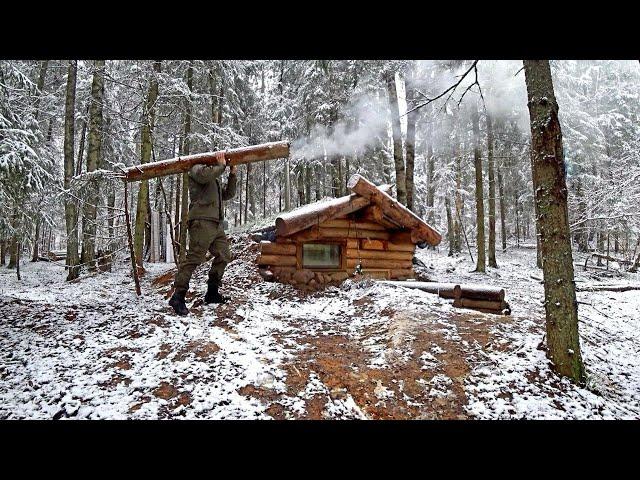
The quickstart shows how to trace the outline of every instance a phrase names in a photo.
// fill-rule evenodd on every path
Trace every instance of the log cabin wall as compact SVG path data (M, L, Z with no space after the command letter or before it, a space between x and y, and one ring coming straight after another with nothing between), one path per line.
M263 276L273 278L284 283L289 283L301 288L312 290L327 284L337 284L352 276L357 265L361 263L363 275L368 277L400 280L414 278L412 259L415 251L415 245L408 230L391 229L375 221L369 216L350 214L350 215L327 220L317 225L288 236L277 236L275 242L262 241L260 245L260 253L257 262L262 268ZM339 268L303 268L302 251L305 243L337 244L341 246L341 264Z

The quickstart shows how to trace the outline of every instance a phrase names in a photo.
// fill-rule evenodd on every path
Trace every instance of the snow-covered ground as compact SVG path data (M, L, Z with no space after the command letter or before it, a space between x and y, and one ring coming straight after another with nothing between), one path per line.
M640 418L640 296L637 292L579 292L581 347L589 377L587 389L578 387L552 373L540 344L544 333L541 284L530 275L538 276L534 250L512 250L498 257L500 268L485 275L474 273L468 257L448 258L441 252L419 250L418 255L433 280L484 283L505 287L513 315L505 317L453 308L448 301L421 291L381 285L371 281L351 282L310 295L285 285L264 282L250 260L255 251L239 241L232 246L238 258L228 266L225 291L233 300L225 306L202 305L207 266L200 267L192 282L193 295L187 302L193 313L187 317L176 317L166 303L173 272L172 264L149 264L142 283L144 295L136 299L127 265L123 260L111 273L88 275L75 283L64 283L64 269L49 263L23 263L20 283L5 267L0 272L0 418L524 418ZM603 282L577 270L578 286ZM607 280L611 283L639 282L637 277L629 274Z

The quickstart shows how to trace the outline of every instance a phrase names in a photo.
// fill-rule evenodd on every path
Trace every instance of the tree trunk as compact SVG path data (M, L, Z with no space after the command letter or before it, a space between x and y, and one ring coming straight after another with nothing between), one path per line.
M558 105L555 97L549 60L524 60L524 67L530 117L532 152L532 176L535 199L538 207L537 223L540 234L543 264L548 355L556 372L569 377L579 383L584 383L585 375L580 348L578 328L578 316L568 216L566 174L563 154L562 135L558 115Z
M40 66L39 75L37 85L37 91L36 98L34 104L34 111L35 109L34 117L36 121L39 119L39 109L41 97L43 92L47 73L49 60L42 60Z
M463 212L463 201L461 191L462 175L461 156L457 149L458 149L458 140L456 135L453 142L453 149L452 154L455 161L455 180L456 184L455 201L455 206L456 214L454 219L455 245L455 252L460 254L462 247L462 229L461 220Z
M541 243L540 238L539 225L537 220L535 225L536 239L536 264L537 268L543 268L543 261ZM536 218L539 216L538 202L534 201L534 210ZM533 156L531 153L530 157L532 172L533 170Z
M451 210L451 203L448 195L445 199L445 203L447 219L448 236L449 248L448 256L453 256L455 252L455 235L454 231L452 215Z
M41 96L43 94L49 60L42 60L40 66L39 77L38 77L36 98L34 104L34 111L35 109L34 117L36 121L39 119L39 111ZM36 214L35 223L35 230L32 259L32 262L37 262L39 258L39 245L42 219L40 214Z
M471 114L474 142L475 189L476 209L476 220L477 228L476 232L477 252L477 262L475 271L480 272L486 272L485 244L484 223L484 207L483 188L482 165L481 152L480 154L479 122L477 106L473 105Z
M250 185L251 181L250 178L251 168L251 164L247 164L246 168L245 191L245 199L244 210L245 224L247 221L249 209L250 197ZM298 173L298 178L300 183L300 173Z
M115 203L116 195L115 188L110 188L107 200L109 218L108 219L108 234L109 238L108 251L112 253L115 249L115 237L114 233L115 217Z
M75 116L75 106L77 62L71 59L68 64L65 106L64 145L64 186L65 190L69 189L71 180L74 175L74 152ZM66 263L68 269L67 282L76 279L79 275L79 267L77 217L76 200L67 194L64 201L65 205L65 217L67 238Z
M179 246L179 263L184 261L186 259L187 247L187 237L189 193L189 178L187 173L183 173L181 176L181 190L180 213Z
M242 226L243 222L243 197L242 193L243 189L243 170L241 169L239 173L238 190L238 207L239 225ZM245 221L246 224L246 218Z
M311 193L312 171L312 166L308 165L305 165L304 169L305 173L305 195L306 201L307 203L311 203Z
M285 181L284 200L284 205L285 211L289 211L291 208L290 202L291 196L291 190L290 167L290 158L288 156L285 163L285 173L284 177Z
M266 177L267 179L266 171L267 165L266 167L266 162L263 162L263 167L262 171L263 175L262 181L263 187L262 204L263 214L263 218L266 218L266 202L267 190L267 186Z
M502 251L506 253L507 246L506 242L508 231L507 233L506 225L505 198L504 185L501 167L499 163L497 166L498 187L499 191L500 209L501 236Z
M602 226L604 222L598 222L598 228L596 236L597 240L597 249L599 253L603 253L604 251L604 238L605 236L604 231ZM597 262L597 266L603 266L602 258L598 257Z
M4 238L0 239L0 266L4 266L6 261L6 241Z
M498 268L496 257L496 251L495 247L496 239L496 212L495 197L496 193L494 171L494 143L492 119L487 111L486 120L487 124L488 162L488 176L489 194L488 201L489 225L488 248L488 265L494 268Z
M101 154L103 133L102 129L103 121L104 76L105 60L95 60L91 92L91 100L89 122L89 128L87 162L87 172L92 172L101 167ZM96 224L97 210L96 206L99 200L99 185L96 180L90 180L87 191L87 201L84 205L83 212L83 233L82 254L83 262L89 265L89 270L94 270Z
M17 261L18 257L18 235L19 234L15 233L11 235L11 239L9 242L9 265L6 267L12 269L16 268ZM15 210L11 219L11 225L15 230L18 226L18 217Z
M75 168L75 174L79 176L82 172L86 135L88 123L86 119L82 118L81 122L82 126L79 143L76 163ZM87 107L86 115L88 116L90 112L91 101Z
M386 76L385 80L386 82L392 128L393 146L393 153L396 177L396 188L398 201L403 205L407 205L406 182L406 175L402 147L401 128L398 101L394 71Z
M435 187L434 183L435 177L435 158L433 148L432 128L433 129L431 122L427 126L426 138L427 144L427 183L428 181L426 202L427 210L427 219L430 224L435 224L435 212L434 208L435 192Z
M187 252L188 215L189 203L189 180L188 171L182 174L181 198L180 203L179 242L180 246L179 251L179 264L185 261ZM191 98L187 98L185 104L185 111L183 132L182 155L187 156L190 154L191 115L192 117ZM187 70L187 85L190 96L193 86L193 64L191 61ZM178 208L178 203L175 207Z
M147 98L143 107L142 118L141 141L141 164L146 164L151 160L152 150L152 140L151 136L155 118L155 106L158 95L158 79L157 75L160 71L161 67L161 61L154 61L154 68L150 80ZM138 192L134 240L134 248L136 263L139 267L143 267L143 250L147 218L148 202L148 180L142 180Z
M415 133L418 110L407 113L406 151L406 205L410 210L414 210L414 175L415 153ZM413 106L415 99L415 89L413 75L412 70L407 77L406 88L407 108L410 110Z
M180 236L181 204L181 191L182 175L177 175L173 178L176 186L175 191L175 198L174 221L174 238L178 242L177 249L178 257L177 255L176 260L179 260L179 254L181 250Z
M36 219L35 231L33 247L32 258L31 262L37 262L39 259L39 244L40 238L41 224L42 222L38 219Z

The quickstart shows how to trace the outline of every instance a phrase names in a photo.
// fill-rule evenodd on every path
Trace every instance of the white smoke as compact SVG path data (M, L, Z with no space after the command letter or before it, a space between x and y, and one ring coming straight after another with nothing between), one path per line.
M430 135L434 149L449 145L450 125L444 120L447 112L454 112L462 122L469 120L471 102L479 102L477 107L481 112L484 107L495 118L515 119L523 132L528 130L527 98L523 72L518 73L522 66L522 61L497 60L481 60L478 64L478 78L484 99L484 106L481 100L477 86L466 92L463 101L458 105L461 96L475 80L475 73L471 71L449 98L447 94L435 102L432 108L422 110L417 125L418 130L423 129L428 121L433 125ZM316 125L306 137L299 139L291 143L291 156L295 159L322 159L336 155L353 155L377 144L381 140L386 141L390 131L390 115L387 96L383 93L378 96L371 94L362 94L342 109L340 113L341 119L332 127ZM460 77L469 67L469 63L454 65L444 69L441 61L417 61L416 89L431 99L456 83ZM406 103L402 82L397 82L403 135L406 130ZM442 108L447 99L447 109ZM423 131L416 134L422 137Z
M353 155L375 144L380 136L386 135L389 119L389 112L386 97L379 98L368 95L362 95L343 109L343 118L334 124L333 128L320 125L315 126L307 137L296 140L291 144L292 158L316 159L339 154L346 155Z

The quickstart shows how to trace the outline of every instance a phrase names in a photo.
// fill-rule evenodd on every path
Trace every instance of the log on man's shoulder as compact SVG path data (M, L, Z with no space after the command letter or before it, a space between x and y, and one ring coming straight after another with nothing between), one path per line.
M211 165L217 162L216 156L217 152L207 152L138 165L131 166L124 170L126 181L131 182L186 172L193 166L197 164ZM230 165L236 165L289 157L289 142L283 141L230 149L224 151L226 161Z

